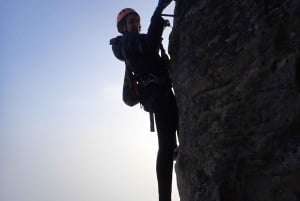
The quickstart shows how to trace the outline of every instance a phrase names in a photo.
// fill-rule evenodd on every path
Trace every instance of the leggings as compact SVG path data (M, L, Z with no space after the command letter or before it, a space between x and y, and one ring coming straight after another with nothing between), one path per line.
M173 162L173 156L174 150L177 146L176 141L176 131L178 128L178 112L176 103L175 98L171 90L166 99L162 100L159 105L155 113L155 119L157 131L158 139L158 149L156 165L156 169L158 185L159 201L171 201L172 182Z

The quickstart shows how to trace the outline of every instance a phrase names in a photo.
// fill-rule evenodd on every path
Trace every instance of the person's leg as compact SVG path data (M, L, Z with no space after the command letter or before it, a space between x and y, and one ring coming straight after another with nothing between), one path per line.
M169 151L169 153L160 149L158 152L157 159L156 167L158 184L159 197L159 201L171 201L172 184L172 180L173 162L172 151Z
M158 184L159 196L159 201L171 201L172 182L173 162L173 152L176 145L176 139L177 119L176 115L177 113L177 109L172 101L169 101L168 104L163 104L155 114L155 118L158 136L158 141L159 147L157 156L157 160L156 167Z

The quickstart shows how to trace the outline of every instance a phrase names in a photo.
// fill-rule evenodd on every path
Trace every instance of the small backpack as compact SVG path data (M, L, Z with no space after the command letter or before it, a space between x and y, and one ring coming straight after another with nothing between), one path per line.
M133 74L126 69L128 68L125 68L125 72L124 76L123 87L122 95L123 101L126 105L131 106L133 106L139 103L138 89L138 85L136 81L133 78Z

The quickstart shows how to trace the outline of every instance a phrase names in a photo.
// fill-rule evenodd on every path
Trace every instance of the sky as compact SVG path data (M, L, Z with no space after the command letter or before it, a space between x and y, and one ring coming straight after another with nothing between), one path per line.
M157 200L157 187L155 171L155 164L157 148L157 140L156 133L150 133L149 116L139 106L129 107L124 104L121 97L124 69L124 65L114 57L109 44L109 39L119 35L116 29L116 14L125 7L133 7L141 14L142 32L147 32L149 20L158 1L124 0L84 0L0 0L0 194L0 201L116 201L120 200L141 201L150 201ZM179 201L176 185L176 178L173 180L173 201ZM171 28L167 28L164 35L164 44L167 45ZM174 1L165 12L172 13L174 8Z

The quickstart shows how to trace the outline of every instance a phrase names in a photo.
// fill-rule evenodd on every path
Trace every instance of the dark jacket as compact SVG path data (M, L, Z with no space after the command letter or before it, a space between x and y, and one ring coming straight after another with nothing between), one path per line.
M125 61L126 67L130 72L134 74L134 79L138 80L145 75L151 73L158 76L166 69L162 69L163 64L161 58L159 54L159 48L161 44L162 37L162 33L164 28L164 21L160 15L154 14L151 19L151 22L147 34L144 34L127 32L122 35L112 39L110 41L114 55L120 60Z

